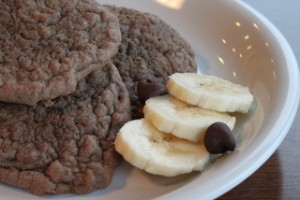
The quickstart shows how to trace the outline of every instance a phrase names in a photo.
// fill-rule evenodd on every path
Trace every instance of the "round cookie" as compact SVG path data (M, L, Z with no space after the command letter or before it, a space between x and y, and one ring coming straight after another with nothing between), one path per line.
M113 55L117 52L121 39L118 19L107 9L100 5L95 0L47 1L38 0L36 1L0 1L0 101L34 105L41 100L49 100L62 95L67 95L75 91L77 82L86 77L89 73L106 64Z
M124 123L130 120L130 102L128 92L117 70L114 65L108 64L101 69L93 72L78 83L76 91L70 95L53 99L53 105L47 107L40 103L35 107L18 104L0 102L0 181L12 185L22 188L37 195L67 193L76 193L81 194L90 192L109 185L115 168L121 159L114 149L114 140L118 131Z
M155 15L148 13L144 13L131 9L106 5L118 17L122 36L122 42L116 55L112 59L114 63L117 67L130 93L134 119L138 107L143 105L138 99L136 89L137 82L144 79L149 79L154 82L165 84L168 78L168 76L176 72L196 72L197 67L194 58L194 53L187 41L186 41L171 27Z

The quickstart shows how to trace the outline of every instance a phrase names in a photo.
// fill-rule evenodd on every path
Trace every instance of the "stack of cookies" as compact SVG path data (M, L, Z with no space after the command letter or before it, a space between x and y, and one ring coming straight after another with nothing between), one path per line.
M196 72L196 66L193 51L189 45L177 32L156 16L130 9L107 5L100 5L93 0L69 1L12 1L0 0L0 181L21 188L38 195L66 193L87 193L106 187L110 184L114 171L122 157L113 149L116 134L123 124L134 117L141 104L136 93L136 85L141 80L146 79L165 84L169 75L178 72Z

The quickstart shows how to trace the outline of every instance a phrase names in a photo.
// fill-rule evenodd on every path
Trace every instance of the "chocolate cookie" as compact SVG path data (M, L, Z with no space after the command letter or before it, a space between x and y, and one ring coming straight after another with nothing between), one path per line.
M148 79L154 82L165 84L168 78L168 76L176 72L196 72L196 64L193 51L187 41L186 41L172 28L158 17L152 14L144 13L131 9L117 7L106 5L114 14L118 16L122 37L122 42L116 55L112 59L114 63L117 67L129 91L133 110L133 114L135 114L137 109L141 104L137 96L136 86L139 81L144 79Z
M121 158L114 149L114 140L118 131L122 125L130 119L130 102L128 92L117 70L114 65L109 64L94 72L78 83L76 91L68 96L60 97L53 100L53 105L47 107L40 103L35 107L10 103L0 102L0 181L12 185L22 188L38 195L65 193L87 193L108 186L111 181L114 170Z
M107 9L99 5L95 0L80 0L62 1L60 0L48 1L39 0L35 1L20 1L0 0L0 100L10 102L34 105L41 100L48 100L63 95L67 95L75 91L77 83L91 72L106 64L113 55L117 52L121 39L119 26L117 18Z

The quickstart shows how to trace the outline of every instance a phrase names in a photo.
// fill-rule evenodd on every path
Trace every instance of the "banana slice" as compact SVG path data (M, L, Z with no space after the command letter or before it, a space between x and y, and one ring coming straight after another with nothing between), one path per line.
M143 110L145 119L146 119L155 127L160 131L174 135L181 138L196 142L203 142L205 132L208 127L212 124L216 122L222 122L228 125L228 127L232 130L234 127L236 119L227 113L222 113L210 110L203 109L199 107L190 105L173 97L169 95L164 95L150 98L146 102Z
M196 74L197 73L175 73L169 77L167 84L167 88L169 93L177 98L190 104L199 106L203 108L208 109L215 110L221 112L236 112L247 113L252 104L253 100L253 96L250 92L248 87L246 87L212 76Z
M208 163L209 159L209 154L203 145L180 139L172 135L163 133L154 128L146 119L140 119L127 122L120 130L115 141L115 148L124 158L127 161L136 167L146 171L152 174L166 176L170 177L191 172L192 171L200 171L204 169Z

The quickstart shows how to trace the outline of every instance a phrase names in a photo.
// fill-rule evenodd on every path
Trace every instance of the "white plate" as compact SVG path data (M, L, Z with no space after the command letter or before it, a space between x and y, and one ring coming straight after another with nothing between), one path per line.
M157 14L182 34L191 44L196 53L200 72L219 76L250 87L256 98L255 106L247 116L240 116L235 131L240 141L236 151L218 160L201 174L197 173L171 178L164 178L150 175L137 170L124 162L117 170L112 183L107 189L101 190L88 195L61 195L43 198L54 199L132 199L214 199L234 187L250 175L267 160L283 140L288 131L295 116L299 100L299 73L295 58L287 42L275 27L267 20L252 8L239 1L230 1L216 0L212 1L202 0L132 0L128 1L122 0L100 0L101 3L106 3L129 7ZM42 198L11 187L0 185L1 199L38 199Z

